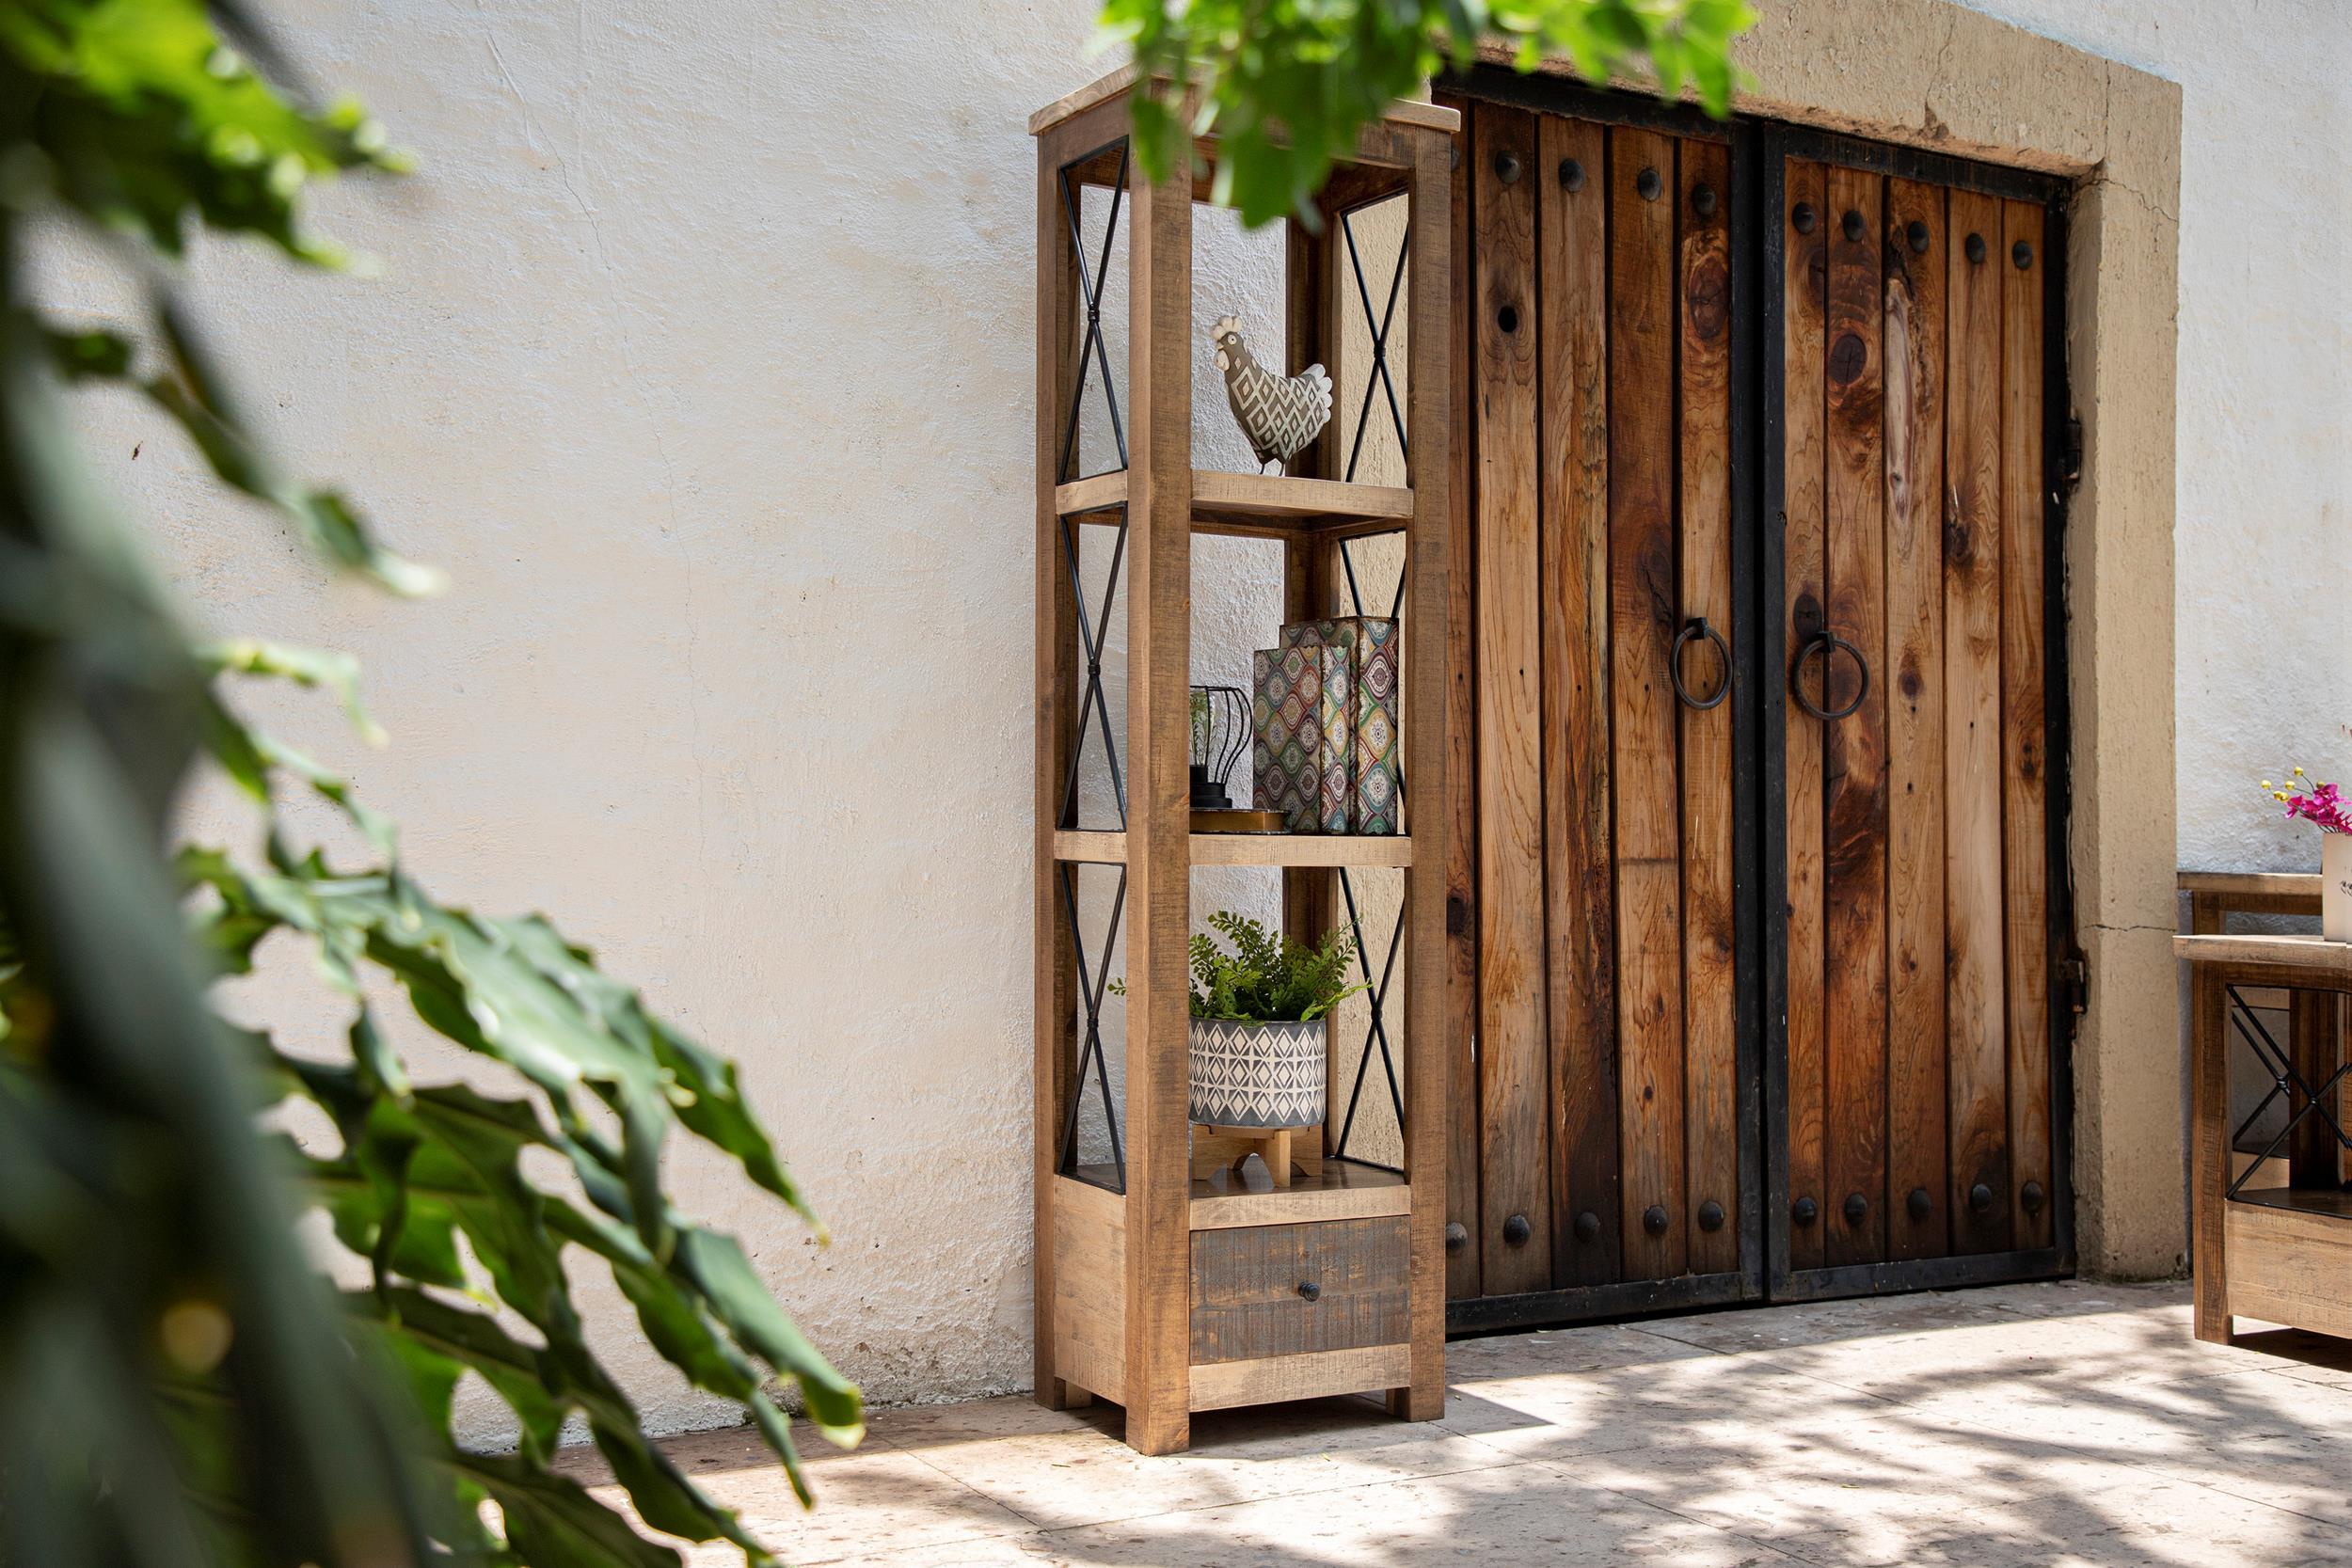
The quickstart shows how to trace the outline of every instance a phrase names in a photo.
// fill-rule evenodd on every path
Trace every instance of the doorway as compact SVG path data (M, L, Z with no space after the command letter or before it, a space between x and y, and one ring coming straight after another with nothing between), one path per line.
M2060 324L2065 188L2046 178L1763 122L1722 124L1649 101L1481 71L1448 97L1465 115L1456 334L1466 450L1456 526L1470 536L1469 697L1454 899L1474 958L1455 1011L1473 1081L1458 1085L1450 1234L1450 1323L1456 1330L2066 1274L2073 1267L2068 1130L2063 629L2055 574L2065 468Z

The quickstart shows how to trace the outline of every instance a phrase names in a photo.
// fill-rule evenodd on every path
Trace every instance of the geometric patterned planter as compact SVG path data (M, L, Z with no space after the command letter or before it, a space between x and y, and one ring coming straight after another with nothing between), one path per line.
M1189 1118L1194 1123L1233 1128L1279 1129L1320 1126L1326 1117L1327 1021L1252 1023L1195 1018L1189 1020Z

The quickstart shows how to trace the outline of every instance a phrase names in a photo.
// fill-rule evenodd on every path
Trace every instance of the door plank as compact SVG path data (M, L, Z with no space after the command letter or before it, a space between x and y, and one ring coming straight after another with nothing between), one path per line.
M1944 1256L1948 1250L1949 1200L1946 1148L1945 889L1942 494L1946 194L1943 186L1889 180L1884 237L1885 473L1888 721L1888 1251L1897 1259Z
M1547 1148L1549 1047L1545 1026L1538 608L1537 335L1534 253L1534 116L1524 111L1482 105L1474 133L1474 218L1478 247L1475 326L1479 411L1477 504L1480 859L1480 1093L1482 1118L1481 1273L1486 1292L1504 1295L1547 1288L1550 1279L1550 1232ZM1528 1232L1516 1245L1505 1238L1513 1217L1522 1218ZM1506 182L1498 169L1499 155L1508 153L1520 174Z
M1674 214L1677 170L1674 140L1654 132L1612 128L1608 175L1612 274L1610 341L1610 510L1613 746L1615 796L1623 1244L1628 1277L1664 1278L1683 1274L1686 1260L1679 822L1675 709L1666 672L1678 594L1674 534Z
M1859 699L1857 711L1828 725L1824 750L1824 843L1827 948L1826 1152L1829 1180L1827 1259L1832 1265L1882 1261L1885 1255L1886 809L1882 331L1880 230L1882 182L1877 175L1835 166L1828 172L1824 217L1830 229L1827 299L1825 516L1829 624L1873 660L1867 682L1851 657L1839 653L1822 676L1832 710Z
M1734 954L1733 721L1737 703L1728 697L1711 709L1678 705L1682 778L1682 870L1689 1268L1694 1273L1724 1273L1739 1267L1739 1111ZM1734 632L1730 505L1729 238L1730 159L1726 144L1692 139L1679 146L1678 222L1680 621L1702 615L1729 643ZM1683 681L1702 697L1731 671L1703 638L1684 651Z
M1788 1188L1781 1197L1794 1208L1811 1201L1820 1212L1809 1224L1789 1220L1789 1267L1801 1270L1822 1266L1829 1211L1823 1158L1825 946L1822 869L1822 726L1793 701L1785 703L1786 962L1786 1124ZM1825 296L1827 265L1824 168L1819 164L1792 159L1785 163L1782 233L1784 265L1784 504L1782 513L1785 612L1781 679L1822 624L1825 606L1823 532ZM1799 227L1798 214L1810 214L1809 231Z
M2012 1184L1997 1197L2014 1210L2015 1245L2039 1248L2052 1243L2049 979L2044 708L2042 297L2045 256L2043 211L2030 202L2004 202L2004 241L1995 259L2002 280L2003 752L2006 892L2008 1109ZM2029 1181L2038 1187L2042 1200L2028 1207L2021 1195Z
M1998 200L1956 190L1949 195L1950 245L1946 247L1948 325L1945 584L1947 643L1947 1010L1952 1245L1958 1254L2010 1250L2011 1235L2008 1145L2003 878L2001 413L2001 214ZM1968 259L1971 236L1983 239L1984 260ZM1970 1198L1979 1186L1990 1197L1980 1210Z
M1461 1244L1447 1247L1447 1299L1473 1298L1481 1294L1480 1102L1474 1045L1479 1011L1476 920L1478 836L1474 637L1475 542L1473 468L1479 428L1472 388L1476 376L1470 349L1475 283L1471 261L1470 180L1451 180L1453 265L1450 273L1452 405L1462 423L1450 443L1448 567L1447 810L1450 814L1447 850L1447 1058L1450 1069L1447 1222L1460 1227ZM1440 98L1463 115L1463 138L1474 136L1477 107L1470 100Z
M1609 694L1609 440L1605 133L1592 122L1543 116L1538 170L1541 243L1543 757L1549 914L1548 946L1552 1101L1553 1284L1560 1287L1605 1283L1620 1278L1617 1090ZM1556 175L1567 159L1582 175L1572 191Z

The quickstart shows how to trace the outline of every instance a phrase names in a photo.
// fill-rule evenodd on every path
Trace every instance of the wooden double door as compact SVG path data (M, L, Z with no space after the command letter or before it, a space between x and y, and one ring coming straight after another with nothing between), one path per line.
M2051 545L2062 524L2062 383L2051 375L2062 194L2019 175L1768 125L1723 125L1513 81L1470 84L1457 225L1457 406L1465 411L1457 569L1469 587L1453 727L1466 782L1454 800L1455 1112L1449 1288L1456 1328L2058 1274L2072 1267L2065 1135L2063 874L2062 691Z

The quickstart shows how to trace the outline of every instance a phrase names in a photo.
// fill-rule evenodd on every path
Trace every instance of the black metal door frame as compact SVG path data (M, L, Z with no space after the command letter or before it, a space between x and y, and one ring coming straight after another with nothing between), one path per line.
M2079 961L2074 939L2072 878L2067 850L2071 799L2064 559L2070 400L2065 374L2066 226L2072 188L2056 177L1769 121L1756 122L1764 212L1777 214L1785 204L1785 167L1791 157L2035 203L2043 209L2044 598L2044 728L2052 1162L2053 1244L2047 1248L1806 1269L1791 1268L1788 1137L1787 900L1765 899L1763 1132L1767 1147L1768 1298L1773 1301L1819 1299L2064 1276L2075 1270L2072 1044L2078 1014L2064 974ZM1756 471L1762 548L1754 618L1779 630L1785 610L1783 431L1785 227L1775 220L1763 231L1760 381L1761 463ZM1767 887L1787 886L1784 719L1788 688L1777 671L1762 684L1763 879Z
M1502 105L1728 142L1732 155L1730 417L1733 585L1749 589L1734 634L1734 949L1740 1189L1737 1215L1741 1264L1738 1271L1450 1301L1447 1329L1456 1334L1757 1303L1890 1292L2062 1275L2074 1271L2071 1044L2076 1014L2059 974L2076 957L2067 840L2070 793L2063 580L2068 403L2064 363L2065 231L2071 188L2058 178L1756 119L1714 120L1693 108L1491 66L1440 80L1441 90ZM2046 1249L1807 1270L1789 1268L1787 1113L1787 902L1769 891L1786 886L1783 721L1786 692L1775 647L1784 610L1782 532L1783 234L1778 221L1788 158L1804 158L2037 202L2045 210L2045 760L2047 787L2054 1246Z

